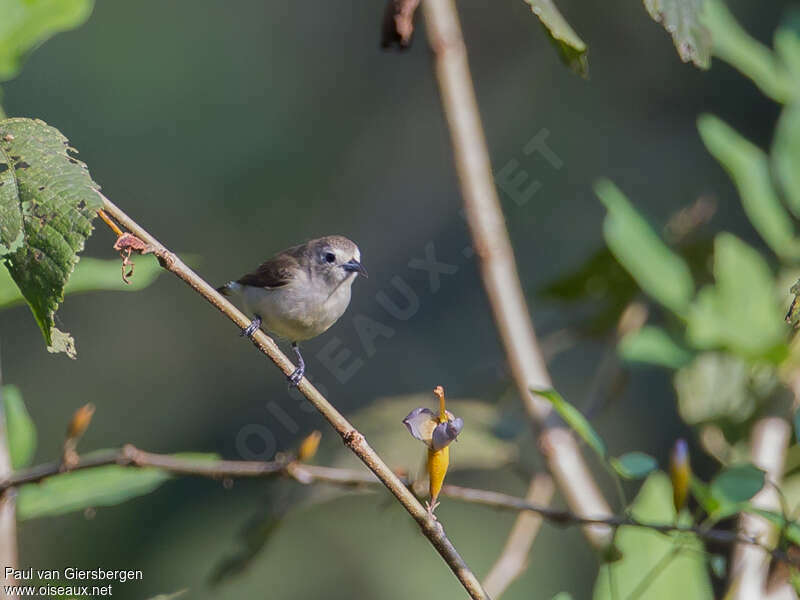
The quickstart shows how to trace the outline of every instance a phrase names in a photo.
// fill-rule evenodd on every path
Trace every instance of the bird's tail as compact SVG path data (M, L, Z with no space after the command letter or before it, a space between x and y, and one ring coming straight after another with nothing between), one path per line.
M216 291L225 296L231 296L232 294L241 290L241 284L234 281L230 281L224 285L217 288Z

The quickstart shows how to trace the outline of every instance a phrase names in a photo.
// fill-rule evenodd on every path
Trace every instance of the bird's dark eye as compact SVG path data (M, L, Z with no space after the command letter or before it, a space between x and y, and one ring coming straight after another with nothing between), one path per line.
M328 263L334 263L336 259L335 255L330 252L328 252L324 254L324 260Z

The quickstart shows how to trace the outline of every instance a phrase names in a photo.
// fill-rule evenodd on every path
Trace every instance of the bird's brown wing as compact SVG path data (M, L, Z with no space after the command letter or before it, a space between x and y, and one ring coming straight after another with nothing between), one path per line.
M241 284L255 287L276 288L287 285L292 279L293 275L299 267L295 249L292 248L279 254L260 265L254 272L247 274L236 281Z

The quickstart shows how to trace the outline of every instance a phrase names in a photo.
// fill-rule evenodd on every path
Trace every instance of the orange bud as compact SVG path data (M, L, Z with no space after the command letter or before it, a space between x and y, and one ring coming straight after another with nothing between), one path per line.
M96 407L91 403L88 403L76 410L69 424L67 432L67 438L71 439L80 438L88 428L91 422Z
M308 435L300 444L297 453L297 459L302 462L312 459L315 455L318 449L322 435L320 431L316 430Z

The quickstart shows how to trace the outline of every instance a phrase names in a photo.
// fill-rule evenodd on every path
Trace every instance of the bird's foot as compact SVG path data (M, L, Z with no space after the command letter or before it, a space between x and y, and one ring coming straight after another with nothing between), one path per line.
M434 513L435 509L441 504L437 501L429 502L431 501L426 501L425 506L428 512L428 513L434 520L438 520L435 514Z
M295 369L291 374L286 377L289 382L289 387L297 387L300 381L304 376L305 368L302 366Z
M246 328L242 329L240 336L251 338L254 334L262 325L262 320L260 316L256 315L255 316L251 323Z

